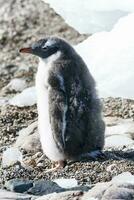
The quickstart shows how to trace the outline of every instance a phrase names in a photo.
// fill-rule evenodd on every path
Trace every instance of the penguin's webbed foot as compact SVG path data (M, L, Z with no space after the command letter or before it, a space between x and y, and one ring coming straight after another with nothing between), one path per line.
M81 159L87 159L96 161L96 160L100 159L104 159L106 157L104 153L100 150L96 150L88 153L84 153L86 154L81 155Z
M61 161L54 162L51 169L46 170L45 173L54 172L59 170L65 167L66 163L67 162L63 160L59 160Z

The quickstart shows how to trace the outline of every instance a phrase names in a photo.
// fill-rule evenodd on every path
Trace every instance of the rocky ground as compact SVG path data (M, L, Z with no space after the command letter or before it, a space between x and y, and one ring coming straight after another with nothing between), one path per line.
M119 187L127 190L128 196L121 198L124 199L133 199L134 180L134 152L134 101L128 99L114 98L101 99L104 105L103 112L107 126L106 133L106 143L103 156L96 160L86 160L79 162L69 162L65 168L57 172L51 173L45 173L45 170L51 167L51 163L43 154L40 145L36 123L38 115L35 102L33 105L25 106L10 105L10 99L25 90L25 89L34 85L34 79L36 71L37 62L36 58L29 56L24 57L18 53L18 49L32 43L32 42L46 35L58 35L64 37L73 44L77 44L88 36L84 35L81 35L70 27L46 4L40 1L27 0L0 0L0 45L1 49L0 54L0 162L0 199L3 199L13 195L13 199L20 199L24 198L31 199L36 199L38 195L42 195L51 193L54 191L64 192L61 197L63 199L89 199L90 196L100 199L117 199L118 195L124 194L117 188ZM52 191L46 192L40 188L53 188L51 181L58 178L68 178L77 180L80 187L74 188L75 192L70 192L60 188L56 185ZM18 162L10 163L10 159L6 157L9 162L5 168L4 166L2 157L7 148L12 146L18 148L21 153L23 158ZM20 193L20 197L15 197L16 194L3 192L3 188L17 192L25 192L14 189L16 183L6 182L12 179L19 184L19 179L31 180L30 185L28 181L25 191L29 194L23 198ZM127 186L116 185L116 197L106 197L113 189L111 185L115 188L113 179L112 178L124 172L129 172L132 174L123 174L123 178L129 176L129 180L133 180L133 185L127 182ZM95 192L97 189L92 190L88 197L82 194L99 182L107 182L107 187L99 186L103 191L106 190L105 195ZM50 181L49 185L46 186L46 182L39 182L37 185L34 181L41 181L42 178L45 181ZM55 196L51 199L55 200L59 198ZM32 189L32 192L28 192L29 188L33 188ZM43 197L43 199L49 199L49 197ZM32 186L36 184L36 189ZM97 197L93 193L97 193ZM112 180L113 182L108 182ZM37 193L37 188L39 192Z

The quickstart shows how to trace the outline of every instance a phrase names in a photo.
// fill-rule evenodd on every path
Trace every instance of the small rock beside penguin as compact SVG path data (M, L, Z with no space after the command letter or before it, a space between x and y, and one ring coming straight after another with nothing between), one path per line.
M56 167L51 170L56 170L61 167L64 167L67 159L78 159L82 156L94 152L99 152L103 149L104 143L104 139L105 125L102 119L102 110L100 101L95 88L95 82L86 65L80 56L79 56L71 45L63 39L56 37L47 37L40 40L31 45L31 47L21 49L20 52L25 53L30 53L39 57L39 63L36 78L37 101L38 113L38 126L42 148L46 156L51 160L56 163Z

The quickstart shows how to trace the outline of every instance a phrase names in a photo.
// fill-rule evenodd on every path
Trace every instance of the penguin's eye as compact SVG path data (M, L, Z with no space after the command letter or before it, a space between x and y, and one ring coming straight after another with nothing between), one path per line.
M44 46L46 45L42 46L42 49L46 51L47 49L48 51L48 46Z

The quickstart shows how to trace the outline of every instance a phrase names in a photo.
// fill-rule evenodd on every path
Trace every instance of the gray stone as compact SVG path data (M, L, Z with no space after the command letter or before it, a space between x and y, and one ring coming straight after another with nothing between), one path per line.
M1 190L0 188L0 200L34 200L38 198L36 197L31 195L25 194L16 193L4 190Z
M133 200L134 198L134 176L127 172L125 173L123 173L113 178L110 182L102 183L98 183L90 190L83 196L82 200L88 200L92 198L94 198L104 200L116 200L114 199Z
M124 186L120 185L120 186L113 185L107 189L104 194L102 200L113 200L118 199L129 200L133 200L134 198L134 185L133 188L129 188L129 185L122 185Z
M22 193L28 191L29 188L33 187L33 181L27 180L15 179L11 179L13 180L10 180L5 183L5 187L6 189L11 191L14 192Z
M28 194L37 195L41 195L39 196L46 195L52 193L59 193L67 191L82 191L84 192L89 190L91 188L87 186L80 186L69 188L63 188L61 187L56 183L52 181L38 180L40 181L36 181L33 183L33 187L28 190L27 192Z
M90 190L83 196L82 200L89 200L91 198L102 199L104 193L108 187L109 187L110 183L98 183L94 186L96 187L94 187Z
M37 129L37 122L38 121L34 122L31 124L26 128L25 128L20 131L19 131L18 135L19 135L14 145L16 147L22 148L26 150L27 151L34 152L38 152L41 148L41 146L39 136Z
M55 192L57 193L65 191L66 190L62 188L52 181L38 180L40 181L35 181L33 185L33 187L28 190L28 193L34 195L41 195L39 196L49 194Z
M37 198L37 200L81 200L82 195L83 197L83 192L81 191L66 191L68 192L57 193L59 194L56 193L50 194Z

